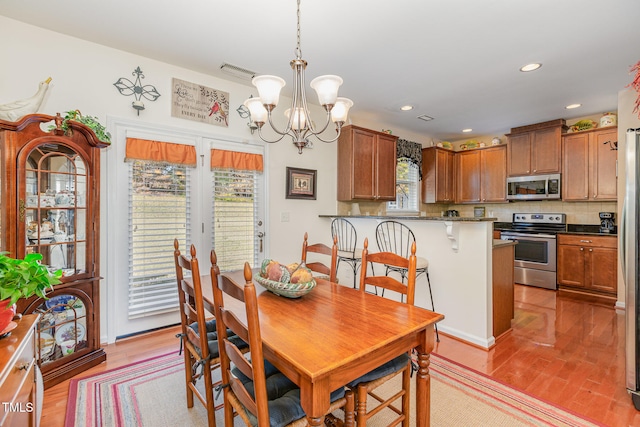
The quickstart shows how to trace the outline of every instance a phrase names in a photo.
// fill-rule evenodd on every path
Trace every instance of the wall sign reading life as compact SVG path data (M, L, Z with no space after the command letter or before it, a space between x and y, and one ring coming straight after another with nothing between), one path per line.
M197 84L174 78L172 80L172 99L171 116L225 127L228 127L229 99L228 93Z

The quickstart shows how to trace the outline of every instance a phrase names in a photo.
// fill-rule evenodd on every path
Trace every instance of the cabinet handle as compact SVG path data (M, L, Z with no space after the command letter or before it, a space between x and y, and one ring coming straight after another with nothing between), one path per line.
M590 247L589 252L593 252L593 248L592 250Z
M580 251L584 251L584 247L583 249L581 246Z
M580 240L581 243L592 243L592 240Z

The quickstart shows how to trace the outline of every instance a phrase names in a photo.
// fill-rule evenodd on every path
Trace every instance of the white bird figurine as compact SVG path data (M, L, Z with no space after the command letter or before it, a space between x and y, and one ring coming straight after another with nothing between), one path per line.
M39 83L38 91L30 98L0 105L0 120L15 121L28 114L36 113L41 105L49 86L49 84L52 79L50 77Z

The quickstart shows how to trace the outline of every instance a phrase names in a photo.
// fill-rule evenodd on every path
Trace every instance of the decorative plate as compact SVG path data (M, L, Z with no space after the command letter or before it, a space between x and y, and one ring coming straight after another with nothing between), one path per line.
M289 298L298 298L310 292L316 285L315 279L309 282L303 283L286 283L269 280L258 275L254 277L257 282L268 290L275 294Z
M76 301L77 297L67 294L55 296L45 301L46 307L54 312L61 312L65 310L71 308L68 303L71 301Z
M40 341L39 345L40 351L40 358L43 358L48 355L54 350L55 340L53 336L47 333L42 332L40 335Z
M70 322L59 326L61 327L56 327L55 340L59 345L66 341L72 341L79 342L83 340L85 336L86 330L83 324L77 323L74 330L74 322Z

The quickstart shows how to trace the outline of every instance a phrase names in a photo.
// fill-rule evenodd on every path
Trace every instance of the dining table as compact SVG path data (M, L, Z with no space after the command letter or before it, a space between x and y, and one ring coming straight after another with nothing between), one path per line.
M309 293L298 298L289 298L277 295L267 290L254 279L260 269L253 269L254 284L258 297L259 315L264 357L274 365L300 388L301 405L306 414L309 426L322 426L330 404L330 393L401 354L415 350L417 354L416 391L416 427L426 427L430 425L430 377L429 372L430 354L434 346L434 324L443 319L443 315L429 310L365 292L316 277L316 287ZM243 303L228 296L224 301L225 308L232 310L243 321L247 321ZM214 303L210 275L202 275L203 297L206 303ZM245 283L242 270L221 273L239 284Z

